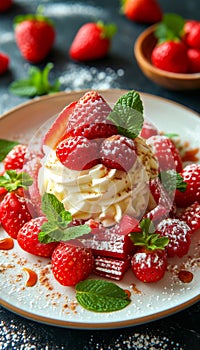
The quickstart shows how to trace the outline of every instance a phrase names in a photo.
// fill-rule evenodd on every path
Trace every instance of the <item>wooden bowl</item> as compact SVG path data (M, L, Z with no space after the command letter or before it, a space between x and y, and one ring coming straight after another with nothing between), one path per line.
M151 53L157 42L157 40L154 34L155 29L157 24L155 24L143 31L135 41L134 50L135 57L139 66L144 74L151 80L157 84L171 90L191 90L200 89L200 73L184 74L168 72L154 67L151 63Z

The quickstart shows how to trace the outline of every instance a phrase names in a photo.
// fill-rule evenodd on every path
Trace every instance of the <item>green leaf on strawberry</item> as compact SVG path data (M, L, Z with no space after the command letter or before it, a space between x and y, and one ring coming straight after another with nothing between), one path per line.
M143 104L139 94L135 91L129 91L129 92L120 97L120 98L115 104L112 111L108 114L108 120L111 120L117 127L119 134L123 135L130 138L136 138L139 134L142 128L144 120L143 115Z
M153 224L149 218L144 218L140 223L141 232L132 232L130 236L131 240L134 244L136 246L140 246L145 248L149 250L164 250L167 245L168 245L169 241L170 240L166 237L161 237L160 234L156 233L156 231Z
M159 178L161 179L163 187L164 187L167 192L173 191L177 189L178 190L181 192L185 192L187 187L187 183L184 180L180 173L179 173L174 170L168 170L166 171L161 171L159 174Z
M105 24L101 21L99 21L97 22L97 26L99 26L102 30L101 38L103 38L101 39L107 38L111 39L116 33L117 29L117 26L114 24L113 23Z
M66 211L63 204L56 198L56 196L50 193L45 193L42 198L42 211L46 216L48 221L43 224L41 228L41 231L38 236L39 241L43 243L47 243L61 241L67 241L81 236L87 234L91 231L90 226L86 225L73 226L69 227L70 222L72 221L72 217L70 212Z
M27 189L29 185L30 186L32 185L33 181L29 174L25 172L22 172L18 173L14 170L7 170L4 174L0 176L0 187L4 187L9 192L17 190L18 188L22 188Z
M53 85L50 84L49 79L49 73L52 68L53 68L53 64L52 63L48 63L43 70L41 70L37 67L33 66L31 66L28 73L28 77L27 79L17 80L10 84L9 88L10 92L16 95L22 96L29 97L39 96L55 92L58 92L60 89L60 83L57 79Z
M0 139L0 162L4 160L7 155L15 146L19 144L19 142L7 140L5 139Z
M185 22L184 18L179 15L172 13L167 13L169 14L164 14L162 21L158 24L155 31L155 35L158 40L158 44L166 41L175 40L179 40L182 36Z
M130 299L125 291L114 283L103 280L93 280L89 279L79 282L76 286L76 298L82 307L88 310L96 312L111 312L123 309L125 307L130 304Z

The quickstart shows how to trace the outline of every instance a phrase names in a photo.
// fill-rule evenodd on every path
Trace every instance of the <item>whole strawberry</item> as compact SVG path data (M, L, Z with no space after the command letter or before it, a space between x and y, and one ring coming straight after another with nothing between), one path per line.
M135 144L133 140L121 135L114 135L108 138L107 138L103 141L101 145L100 152L101 162L107 167L125 171L129 171L134 164L136 160L137 157Z
M56 279L61 285L68 286L73 286L82 280L86 279L92 272L93 268L94 260L91 249L86 248L68 244L70 243L60 243L55 249L52 255L52 270L53 274Z
M129 19L136 22L150 24L155 23L161 21L162 17L162 12L161 8L159 4L156 0L122 0L122 11L128 19Z
M178 191L180 190L176 190L175 199L175 201L178 207L186 207L190 205L196 201L200 204L200 164L194 163L195 164L190 164L188 165L182 170L181 175L183 179L187 186L186 185L186 190L183 192Z
M65 166L73 170L83 170L88 169L95 165L99 163L99 157L98 146L95 141L89 140L82 136L77 136L73 137L69 137L65 139L59 143L56 149L56 154L61 163Z
M17 239L18 243L22 249L31 254L33 254L37 256L47 257L51 257L52 254L54 249L55 249L58 244L57 242L43 243L41 243L38 239L38 235L41 231L41 228L43 224L47 221L46 217L38 217L33 219L32 219L24 224L19 231L17 235Z
M200 49L190 48L188 48L187 52L189 64L188 73L199 73L200 71Z
M160 222L157 227L157 231L159 232L161 236L169 238L169 243L166 248L167 254L170 257L178 256L180 258L187 254L189 250L191 241L191 236L192 230L191 232L190 228L185 222L175 218L176 219L167 218Z
M178 150L175 145L173 141L168 137L163 135L155 135L147 139L147 144L151 146L153 150L153 151L157 158L159 163L159 170L161 171L172 170L176 170L177 172L181 172L183 167L181 157Z
M167 267L167 257L165 248L170 240L166 237L162 237L155 229L150 219L147 218L142 220L140 224L141 232L133 231L131 234L131 239L134 245L137 249L131 260L131 267L133 272L137 278L141 281L146 283L159 281L164 275Z
M4 174L0 176L0 187L4 188L7 192L0 203L0 220L1 224L4 229L11 237L16 239L19 229L28 221L32 218L31 212L33 212L34 208L31 202L24 197L24 189L28 189L26 187L32 184L32 180L27 173L17 173L13 170L7 170Z
M200 50L200 21L191 20L186 22L184 26L184 34L183 39L184 41L189 47L194 48Z
M98 92L94 91L89 91L84 94L78 101L74 107L73 111L69 117L66 131L68 135L75 136L83 136L89 139L105 138L117 133L117 129L115 125L110 121L106 119L111 111L110 107L107 103L102 96L100 96Z
M0 3L0 13L3 12L1 13L8 11L11 7L13 3L13 0L1 0Z
M178 218L183 221L190 227L191 231L191 233L193 233L200 228L200 203L196 201L195 202L183 210L179 213L177 215Z
M93 60L100 59L104 57L108 54L111 44L111 40L114 35L116 31L116 26L113 24L109 24L105 25L105 24L101 22L93 23L95 22L90 22L83 25L78 31L70 47L69 54L71 59L79 61L88 61Z
M4 74L8 69L9 64L10 60L9 56L6 54L2 52L0 52L0 75Z
M4 169L7 170L11 169L14 170L21 170L23 167L25 157L27 150L27 146L20 144L18 145L16 145L7 155L3 161Z
M16 239L17 237L18 232L23 225L32 218L32 217L28 209L26 200L25 198L20 196L17 192L8 192L3 199L0 204L0 220L1 224L4 229L12 238Z
M43 16L39 14L31 15L17 16L15 19L15 35L16 43L24 59L33 63L38 63L45 59L49 53L54 43L55 39L55 31L54 27L52 23L48 18Z
M153 50L151 56L151 61L154 66L162 70L177 73L187 73L189 65L187 53L187 48L185 44L183 42L179 41L172 40L170 41L166 41L158 44Z

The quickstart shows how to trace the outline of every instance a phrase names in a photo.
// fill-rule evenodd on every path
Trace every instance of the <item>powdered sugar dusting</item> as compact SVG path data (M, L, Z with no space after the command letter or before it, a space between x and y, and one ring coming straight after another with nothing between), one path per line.
M119 88L120 86L119 78L121 78L124 74L124 70L121 68L114 70L113 68L107 67L104 69L99 69L95 67L91 66L90 67L84 66L80 66L74 63L69 63L66 70L61 74L60 81L65 91L78 90L84 89L86 88L96 90L100 89Z

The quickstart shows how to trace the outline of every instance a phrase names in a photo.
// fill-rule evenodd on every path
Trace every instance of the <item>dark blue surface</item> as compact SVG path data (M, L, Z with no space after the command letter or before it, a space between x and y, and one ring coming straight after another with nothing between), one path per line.
M164 97L182 104L200 113L200 91L173 92L160 87L148 80L139 69L133 54L133 47L135 39L147 26L131 22L119 13L119 1L115 0L79 1L58 1L16 0L11 10L7 13L0 16L0 50L9 54L11 58L10 70L0 78L0 115L28 99L9 94L8 85L14 80L24 78L27 74L29 64L23 60L15 43L13 33L13 19L16 14L28 13L35 11L38 4L43 4L45 14L52 18L56 26L57 38L53 49L46 61L39 65L40 69L49 61L54 62L54 68L50 75L52 81L59 77L61 81L61 89L66 91L88 88L116 88L133 89ZM152 349L181 349L196 350L200 348L200 302L170 317L143 325L122 329L102 331L85 331L65 329L45 325L41 325L13 314L5 309L0 308L0 349L32 349L42 350L67 349L71 350L88 349ZM118 32L114 38L109 56L98 62L91 62L87 64L80 64L72 62L69 58L68 51L71 41L81 24L99 19L107 22L115 22L118 27ZM199 0L182 1L166 0L160 0L159 2L164 12L175 12L187 18L199 19Z

